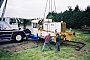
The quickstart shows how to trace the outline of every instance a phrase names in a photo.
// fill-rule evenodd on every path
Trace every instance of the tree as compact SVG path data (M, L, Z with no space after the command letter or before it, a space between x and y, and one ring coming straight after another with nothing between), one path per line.
M68 28L77 28L77 29L82 27L80 26L86 25L90 26L90 6L86 6L88 7L84 10L86 11L80 10L78 5L76 5L75 9L72 9L71 6L68 6L68 10L65 11L60 13L50 12L47 16L47 18L51 18L56 22L60 22L62 19L65 23L66 21L67 27ZM63 20L62 18L63 16Z
M79 6L77 4L74 10L76 12L80 11Z
M57 16L58 14L53 11L54 12L49 12L49 13L46 18L51 18L52 16L52 20L57 21L58 21Z
M89 25L90 27L90 6L87 6L87 7L84 12L84 24ZM88 23L87 24L87 22L88 22Z

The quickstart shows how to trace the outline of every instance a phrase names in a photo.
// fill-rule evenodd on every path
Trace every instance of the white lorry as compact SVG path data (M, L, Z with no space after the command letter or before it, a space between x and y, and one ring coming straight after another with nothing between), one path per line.
M23 30L19 28L18 21L19 23L19 20L15 18L12 18L12 19L8 17L6 19L4 16L5 11L7 2L7 0L5 1L5 5L2 12L0 23L0 38L1 40L5 39L12 40L17 42L22 41L25 39L28 40L26 39L30 38L37 41L38 39L38 35L31 34L31 31L28 29L23 29ZM4 0L0 0L0 9L1 7L1 6ZM5 18L5 19L4 20L4 18Z
M73 32L66 32L66 23L62 21L60 22L53 22L52 19L37 19L39 20L34 20L30 21L32 22L32 34L38 34L39 38L43 38L43 40L45 36L49 33L52 35L50 36L53 36L51 39L52 42L56 42L56 33L60 33L59 34L61 33L62 35L62 39L65 40L69 40L69 42L72 38Z
M6 17L4 21L0 21L0 38L1 40L4 39L12 40L16 42L19 42L24 40L25 38L27 40L29 38L33 40L37 40L36 41L38 40L38 35L34 34L31 34L31 31L28 29L22 29L18 26L18 22L19 20L15 18L11 18L7 17L7 19Z

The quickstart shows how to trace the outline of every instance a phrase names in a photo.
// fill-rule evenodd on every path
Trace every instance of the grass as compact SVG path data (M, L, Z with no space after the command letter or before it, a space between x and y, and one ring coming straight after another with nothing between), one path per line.
M38 47L32 46L30 48L17 51L9 52L10 51L5 51L1 49L0 50L0 60L90 60L90 34L83 34L83 32L76 30L72 30L76 33L75 37L74 35L72 39L73 41L84 42L86 44L80 51L76 51L75 48L69 47L67 47L62 44L60 47L60 49L61 47L60 52L57 53L55 52L56 48L55 50L55 46L56 45L52 44L51 45L53 49L54 50L49 50L47 46L45 49L45 52L41 52L41 49L43 44L39 44Z

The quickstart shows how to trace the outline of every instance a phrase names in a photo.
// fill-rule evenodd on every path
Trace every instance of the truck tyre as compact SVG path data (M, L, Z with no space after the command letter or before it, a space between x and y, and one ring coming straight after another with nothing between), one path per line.
M24 37L22 33L15 33L13 36L13 40L14 42L18 42L22 41Z

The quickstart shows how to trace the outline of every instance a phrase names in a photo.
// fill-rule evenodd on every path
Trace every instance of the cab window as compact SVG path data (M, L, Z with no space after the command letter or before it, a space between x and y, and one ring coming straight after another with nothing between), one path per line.
M17 23L15 19L11 18L10 19L10 24Z
M38 24L37 23L33 23L33 28L37 28Z

